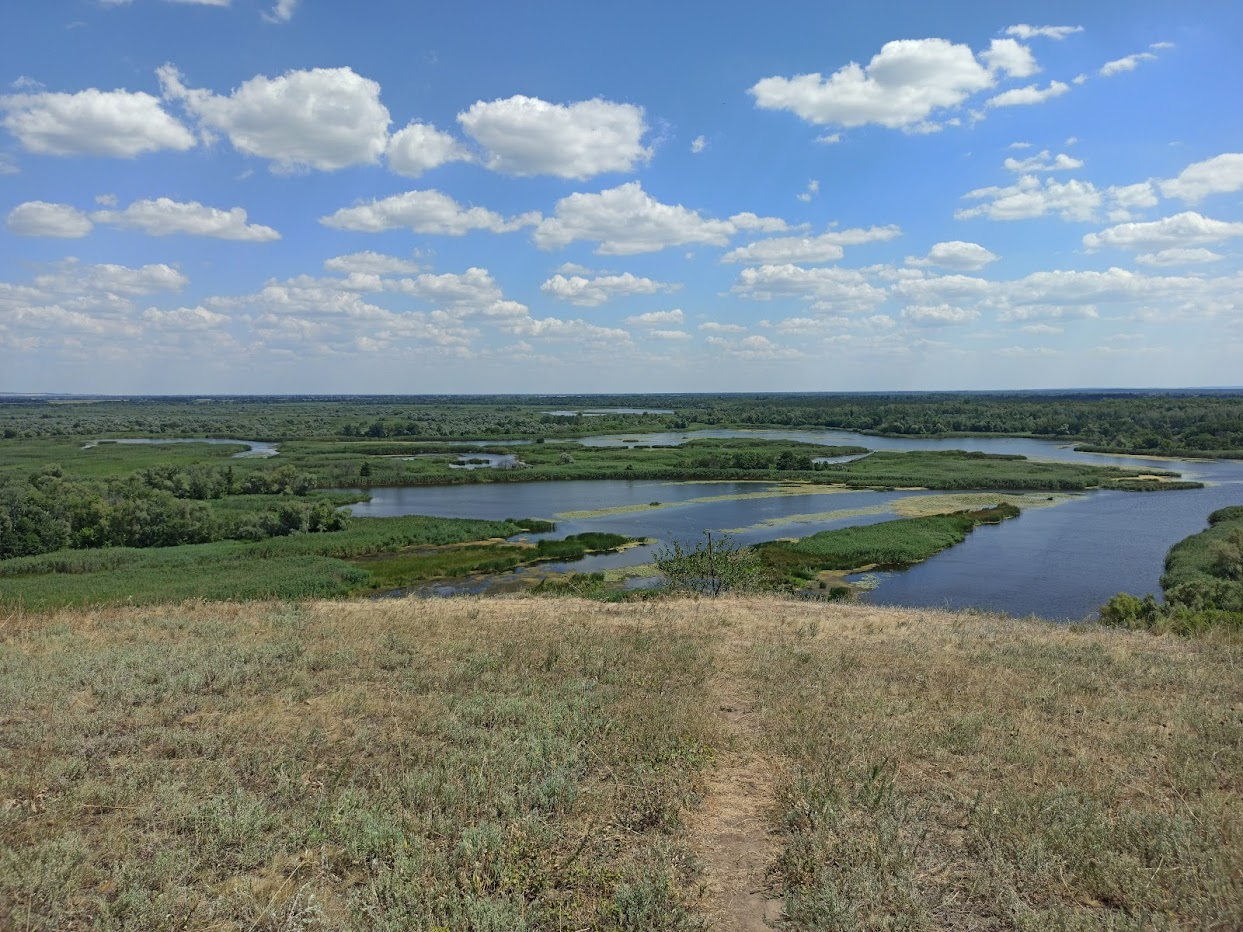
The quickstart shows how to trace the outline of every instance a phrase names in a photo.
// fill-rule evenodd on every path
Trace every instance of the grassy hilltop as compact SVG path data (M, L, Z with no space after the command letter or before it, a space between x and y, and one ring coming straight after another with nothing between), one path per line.
M631 929L762 928L765 917L786 929L1234 929L1243 925L1243 640L1228 631L1192 638L984 617L764 599L680 600L619 604L531 598L480 600L202 604L0 615L0 929Z

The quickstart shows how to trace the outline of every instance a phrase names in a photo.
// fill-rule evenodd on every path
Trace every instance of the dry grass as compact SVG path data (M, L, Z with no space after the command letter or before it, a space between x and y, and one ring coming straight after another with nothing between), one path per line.
M622 604L522 599L186 606L0 617L0 929L697 929L740 892L714 888L730 813L745 815L766 869L743 865L785 903L781 928L1232 929L1243 927L1243 649L1238 640L1193 640L990 618L765 599Z

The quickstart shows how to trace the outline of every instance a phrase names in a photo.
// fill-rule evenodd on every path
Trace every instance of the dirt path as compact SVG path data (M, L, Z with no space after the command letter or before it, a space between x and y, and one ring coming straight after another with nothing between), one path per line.
M759 754L760 720L752 699L731 669L728 656L709 686L713 712L729 741L716 766L706 774L706 794L701 806L687 817L690 838L704 865L706 893L703 907L712 929L722 932L762 932L773 928L782 911L782 901L766 895L766 876L779 851L767 825L774 803L772 762Z

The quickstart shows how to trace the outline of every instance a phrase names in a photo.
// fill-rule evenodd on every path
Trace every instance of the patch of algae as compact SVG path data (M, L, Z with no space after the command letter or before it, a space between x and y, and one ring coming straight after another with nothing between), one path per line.
M620 567L603 570L604 580L607 582L619 582L629 578L655 578L662 574L655 564L643 564L631 566Z
M1011 504L1021 509L1047 507L1070 500L1073 496L1063 493L1055 494L953 493L940 495L912 496L878 505L855 509L843 509L818 513L798 514L772 518L745 527L724 529L723 533L738 534L792 524L819 523L874 515L891 514L902 518L923 517L965 510L974 510L991 507L1003 503Z
M892 506L893 512L901 517L921 517L964 510L976 510L1004 503L1023 509L1051 507L1072 500L1078 496L1066 493L1015 493L969 492L910 497L897 500Z
M680 501L645 504L641 503L600 509L569 511L556 514L555 518L563 520L578 520L679 507L687 505L784 497L794 495L815 495L838 494L857 490L837 485L830 486L820 485L798 485L790 484L755 492L738 493L699 497Z

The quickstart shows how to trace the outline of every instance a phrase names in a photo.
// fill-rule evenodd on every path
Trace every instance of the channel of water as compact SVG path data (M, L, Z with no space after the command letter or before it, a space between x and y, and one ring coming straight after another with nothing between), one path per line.
M688 432L631 433L582 438L585 446L674 446L689 439L746 437L797 440L825 445L859 445L875 450L962 450L1021 455L1035 459L1175 470L1207 485L1202 489L1160 493L1090 492L1052 507L1027 509L1019 518L976 529L963 543L905 571L879 574L879 585L863 598L880 604L993 610L1058 619L1086 618L1116 592L1158 593L1165 552L1177 541L1204 528L1211 511L1243 503L1243 461L1178 459L1075 452L1072 445L1022 438L907 439L827 430L707 430ZM557 520L556 536L597 530L653 539L659 543L543 568L548 571L592 572L650 564L653 550L672 541L695 542L704 531L729 532L743 543L809 534L838 527L889 520L898 501L915 496L945 493L848 491L829 493L816 486L789 493L774 483L626 481L608 480L454 485L370 489L371 501L351 507L356 516L424 515L480 518L543 517ZM251 440L211 438L132 438L108 442L143 444L176 443L242 444L249 448L237 457L276 456L277 445ZM512 586L516 576L503 574L493 579L436 585L437 594ZM498 441L486 445L502 447L522 444ZM505 458L480 455L479 459L500 462Z
M697 437L791 439L827 445L857 445L886 450L967 450L1107 465L1174 470L1206 484L1204 489L1159 493L1089 492L1054 506L1026 510L1019 518L977 529L965 542L905 571L880 575L878 587L863 597L870 602L911 606L973 608L1059 619L1077 619L1093 615L1102 603L1119 591L1158 593L1164 557L1171 544L1205 527L1207 516L1218 508L1243 503L1243 461L1192 460L1082 453L1058 442L1016 438L907 439L874 437L845 431L710 430L589 437L579 442L592 446L675 445ZM774 483L713 483L610 480L488 484L462 486L372 489L372 502L352 507L355 514L371 516L417 514L487 518L552 517L558 521L557 536L591 530L654 538L661 546L673 540L694 541L706 530L731 532L745 543L891 519L893 505L902 498L939 493L849 491L826 495L812 488L801 494L775 495ZM648 546L545 568L591 572L650 563L653 548Z

